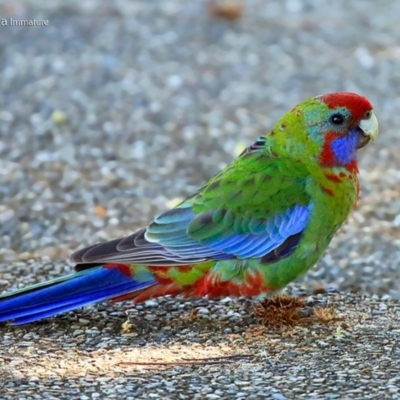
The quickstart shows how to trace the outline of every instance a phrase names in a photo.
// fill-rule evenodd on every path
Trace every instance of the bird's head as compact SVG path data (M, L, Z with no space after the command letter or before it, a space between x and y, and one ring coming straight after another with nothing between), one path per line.
M339 92L326 94L316 97L299 104L280 119L274 128L268 135L277 145L275 151L279 154L281 150L285 155L307 163L317 163L324 167L335 167L356 168L356 151L376 139L378 135L378 122L370 102L364 97L357 94L346 92Z

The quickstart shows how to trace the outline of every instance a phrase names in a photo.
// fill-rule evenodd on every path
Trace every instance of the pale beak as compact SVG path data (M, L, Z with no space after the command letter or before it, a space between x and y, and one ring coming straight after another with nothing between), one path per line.
M379 126L378 121L375 115L371 109L366 115L360 122L358 126L361 131L361 136L358 148L362 148L371 141L375 141L377 139L379 131Z

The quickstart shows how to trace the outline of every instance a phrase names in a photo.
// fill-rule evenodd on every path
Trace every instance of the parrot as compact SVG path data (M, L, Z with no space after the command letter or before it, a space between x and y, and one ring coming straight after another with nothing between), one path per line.
M369 99L361 95L348 92L336 92L322 95L303 101L281 117L270 131L256 139L234 160L213 177L196 192L170 210L160 214L148 225L125 237L89 246L72 254L71 260L75 265L75 272L67 275L0 295L0 322L8 322L17 325L30 323L97 302L109 300L113 302L131 300L135 303L166 295L199 298L244 297L260 299L274 295L295 279L304 274L322 257L334 235L356 205L359 195L357 150L376 140L378 133L378 122Z

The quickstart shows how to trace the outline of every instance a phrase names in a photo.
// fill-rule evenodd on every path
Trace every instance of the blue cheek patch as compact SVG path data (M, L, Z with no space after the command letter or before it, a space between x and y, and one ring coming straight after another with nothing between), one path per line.
M348 164L356 159L356 152L359 140L359 135L358 131L354 129L346 136L335 139L332 143L332 149L338 161L343 164Z

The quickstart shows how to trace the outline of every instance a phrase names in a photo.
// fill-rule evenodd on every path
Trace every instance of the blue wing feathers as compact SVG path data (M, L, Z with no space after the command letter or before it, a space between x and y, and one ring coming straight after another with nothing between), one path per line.
M173 223L169 223L168 213L157 219L151 224L146 233L146 238L152 242L156 242L167 250L179 257L185 257L189 255L211 259L216 259L222 255L243 258L260 257L277 248L284 243L287 238L302 231L306 228L310 215L310 207L297 205L284 212L278 213L273 217L265 220L253 218L247 211L242 218L234 218L230 210L224 211L220 209L216 210L214 215L209 212L204 214L197 215L189 208L183 208L175 209L173 215ZM180 218L178 212L182 213Z

